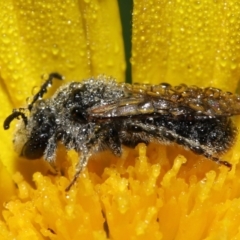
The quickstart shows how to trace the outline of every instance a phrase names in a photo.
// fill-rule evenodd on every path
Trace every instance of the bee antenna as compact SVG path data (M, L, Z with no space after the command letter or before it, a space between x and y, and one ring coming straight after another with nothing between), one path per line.
M63 80L64 78L63 76L58 73L51 73L46 81L41 87L39 91L34 96L32 101L28 106L29 111L31 111L32 108L34 103L40 98L42 98L42 97L47 91L47 87L50 85L52 85L52 80L54 79Z
M21 116L24 122L25 126L27 125L27 119L26 115L23 112L19 111L15 111L14 109L13 113L6 118L3 125L3 128L6 130L10 128L10 124L14 119L19 117L20 116Z

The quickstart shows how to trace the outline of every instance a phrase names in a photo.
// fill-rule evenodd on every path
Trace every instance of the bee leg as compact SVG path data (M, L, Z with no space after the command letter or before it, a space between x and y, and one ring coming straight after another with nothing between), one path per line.
M95 135L96 134L94 138L90 140L88 146L81 146L80 150L76 148L77 152L81 152L81 156L78 163L76 167L76 171L74 176L67 188L64 190L68 192L77 180L81 173L87 165L89 159L94 152L98 152L99 150L108 149L112 151L116 156L120 156L122 151L121 144L119 139L118 134L114 127L108 126L104 129L106 131L95 132Z
M177 134L177 133L166 128L161 126L147 125L146 125L142 123L135 123L137 122L128 125L130 126L127 127L132 126L137 129L137 128L141 129L142 133L142 134L138 136L143 136L145 135L143 133L147 134L151 139L155 139L161 143L167 144L175 142L176 143L182 146L187 148L196 154L205 156L205 157L214 161L219 164L223 165L229 168L231 170L232 166L229 162L221 160L218 158L214 156L214 152L210 152L210 151L206 145L202 145L198 143L195 139L186 138ZM138 140L144 140L143 137L142 137Z
M220 158L215 157L213 152L209 151L208 147L200 144L194 140L182 137L173 132L169 130L164 132L163 136L164 135L178 144L183 146L187 148L193 152L198 155L202 155L207 158L212 160L219 164L223 165L231 169L232 167L232 166L229 162L218 159Z
M189 148L192 152L196 153L194 154L202 155L207 158L210 159L215 162L219 164L223 165L227 167L231 170L232 166L232 164L226 161L222 160L217 157L214 156L214 153L210 152L209 152L208 148L204 145L199 144L196 142L192 140L187 139L182 137L177 137L175 142L183 146Z
M89 159L92 154L91 155L91 151L89 152L86 147L82 152L81 156L78 163L76 167L76 171L73 178L70 183L65 190L66 192L70 190L71 188L75 183L79 177L81 173L87 165Z
M32 108L34 104L38 99L42 98L42 97L47 91L47 87L52 85L52 80L54 79L63 80L64 78L63 76L57 73L51 73L46 81L41 87L39 91L35 94L32 101L28 106L29 111L31 111Z
M106 132L104 141L104 145L115 155L119 157L120 155L121 157L122 150L121 143L119 137L118 132L114 127L110 127Z
M214 152L210 151L208 147L204 145L202 145L195 141L190 139L185 138L181 136L177 136L175 140L176 143L185 147L186 147L196 154L198 155L202 155L207 158L210 159L215 162L219 164L223 165L227 167L231 170L232 166L229 162L222 160L217 157L214 156Z
M204 154L205 157L210 159L218 163L219 164L223 165L229 168L230 171L232 168L232 164L226 161L222 160L220 160L220 159L216 157L210 156L208 154Z

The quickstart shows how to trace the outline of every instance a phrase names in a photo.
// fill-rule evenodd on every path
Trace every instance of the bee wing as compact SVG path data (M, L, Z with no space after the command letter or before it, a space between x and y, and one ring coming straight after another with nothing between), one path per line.
M134 96L122 98L117 100L103 103L99 105L95 106L88 110L89 116L99 118L125 117L134 116L144 115L148 116L154 113L157 113L163 115L167 115L171 114L175 115L190 114L190 112L188 108L178 106L177 104L169 100L160 98L153 98L145 95L140 97L139 95Z
M107 102L97 106L92 107L88 112L89 115L95 117L107 118L110 117L120 117L137 115L142 114L150 114L154 112L151 101L146 100L145 102L143 98L134 98L130 97L132 98L123 98L112 102Z
M102 118L119 117L127 117L131 116L144 115L148 116L154 113L164 115L172 115L173 117L177 117L191 115L201 117L201 116L208 117L231 116L240 114L240 96L228 92L224 92L216 88L201 88L194 86L189 87L183 84L178 86L173 87L168 84L164 83L159 85L126 85L126 91L129 91L129 96L107 102L102 103L89 109L88 114L92 117Z

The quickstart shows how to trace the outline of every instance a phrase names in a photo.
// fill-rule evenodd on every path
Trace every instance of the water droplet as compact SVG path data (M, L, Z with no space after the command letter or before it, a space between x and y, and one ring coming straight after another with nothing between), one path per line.
M67 63L67 67L71 69L75 68L76 67L76 63L72 60L68 60Z
M231 69L233 70L237 68L237 64L235 63L231 63Z
M54 44L52 50L53 55L57 55L59 53L59 49L58 45Z
M5 34L3 35L2 36L2 42L6 44L7 44L11 41L10 40Z
M47 56L47 54L46 53L42 53L41 56L41 57L45 59Z
M114 62L112 60L108 60L107 65L109 67L110 67L114 66Z
M32 100L32 97L28 97L27 99L26 97L26 102L28 105L31 104Z
M223 67L226 67L227 63L228 62L224 59L220 61L220 65Z
M34 95L39 91L39 87L35 86L32 88L32 95Z

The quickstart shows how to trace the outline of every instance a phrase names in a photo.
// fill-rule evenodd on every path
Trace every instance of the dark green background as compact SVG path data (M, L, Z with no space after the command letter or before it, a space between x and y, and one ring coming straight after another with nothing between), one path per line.
M131 0L118 0L119 7L122 25L123 36L124 40L125 51L126 65L126 82L131 83L131 67L130 63L131 53L131 45L132 25L132 17L133 5L133 1Z

